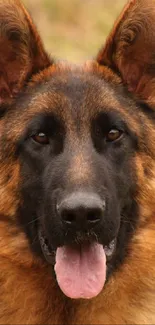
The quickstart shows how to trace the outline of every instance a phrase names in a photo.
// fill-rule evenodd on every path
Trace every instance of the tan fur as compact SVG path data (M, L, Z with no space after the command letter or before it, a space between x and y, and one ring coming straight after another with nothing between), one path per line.
M0 261L1 275L1 285L0 292L2 296L0 314L0 324L100 324L154 324L155 314L154 306L155 266L155 240L154 236L155 228L154 221L144 226L136 233L131 244L131 250L127 260L120 270L113 276L102 293L96 298L91 301L66 301L51 276L51 270L44 266L36 258L34 259L28 248L28 244L22 233L15 227L11 226L7 223L1 222L0 234L1 242L1 257Z
M68 176L71 182L76 182L77 184L81 182L80 181L81 179L86 182L90 181L89 180L89 177L91 173L90 168L90 161L88 165L88 162L89 156L87 156L87 150L85 154L86 155L84 155L77 153L78 154L72 157L70 164L71 166L68 172ZM78 146L78 143L77 144Z
M155 9L155 0L130 0L126 5L123 11L116 22L114 27L108 39L105 47L100 52L97 59L100 64L105 64L120 72L124 81L127 85L129 90L133 91L144 99L154 102L155 83L154 76L154 67L155 63L154 56L154 49L155 27L154 23Z
M7 157L6 161L0 158L0 293L0 324L92 324L155 324L155 206L154 202L155 192L155 131L152 123L143 116L149 131L146 139L141 139L141 148L148 144L144 154L138 153L130 162L136 166L137 174L137 189L136 198L140 211L140 219L139 224L131 241L128 255L121 267L111 277L104 290L95 299L84 301L73 301L63 295L51 274L53 269L32 253L27 239L16 219L16 213L20 197L19 189L20 177L20 169L19 162ZM133 85L128 77L128 72L134 73L138 70L136 77L136 88L135 93L142 98L146 98L150 103L154 102L155 93L154 88L154 81L151 77L150 66L155 64L152 60L152 53L154 49L155 35L154 23L155 13L155 0L130 0L118 20L106 44L105 48L100 51L96 62L87 62L80 68L73 68L66 64L52 64L45 52L41 41L29 15L18 0L0 0L0 69L2 73L0 83L0 96L1 102L8 103L27 81L28 76L31 76L31 80L27 86L29 90L42 81L46 82L54 74L60 75L61 81L67 83L67 71L82 72L86 75L97 73L105 80L114 85L118 85L125 82L133 90ZM23 118L22 126L18 121L18 117L7 127L11 129L8 136L11 143L10 153L14 151L14 140L24 129L31 117L38 111L45 110L49 102L48 94L39 94L37 102L31 101ZM122 114L137 135L141 135L138 125L130 115L119 103L113 92L109 90L106 109L114 108ZM87 158L78 154L72 158L72 164L78 172L69 176L72 182L82 177L87 181L90 171L87 167ZM54 110L54 102L64 102L64 109L60 113L67 122L71 135L74 128L65 108L69 105L68 99L57 94L53 98L49 108ZM141 31L138 43L134 44L135 34L139 27ZM16 30L16 35L10 40L7 35ZM142 43L146 45L145 57L142 51ZM149 31L149 36L145 39L145 29ZM145 14L146 21L143 29L142 22ZM1 121L1 134L5 127ZM144 64L144 70L139 68ZM17 69L19 73L18 79L16 73ZM13 123L17 124L12 130Z
M7 1L0 0L0 49L1 47L0 56L0 69L1 73L0 80L0 98L1 102L9 102L12 97L22 86L25 80L32 73L50 65L50 61L47 55L44 51L42 43L36 29L33 24L31 19L21 3L17 0L12 1L7 0Z

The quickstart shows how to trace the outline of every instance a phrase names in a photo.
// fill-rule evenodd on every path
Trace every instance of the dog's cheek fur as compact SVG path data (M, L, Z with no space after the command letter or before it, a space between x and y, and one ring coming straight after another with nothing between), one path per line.
M147 128L147 135L145 139L140 139L143 144L143 149L135 155L133 161L136 171L136 185L135 200L138 206L139 222L133 237L129 241L128 254L125 261L119 269L111 278L104 291L97 297L90 301L70 301L63 296L56 283L51 276L51 269L32 253L26 237L15 217L18 206L22 203L19 193L19 185L21 181L21 167L18 160L12 159L12 153L15 149L10 147L10 152L5 156L3 150L0 167L0 192L1 196L0 215L1 226L0 231L0 244L1 250L0 267L1 271L0 280L1 284L0 291L1 300L0 319L0 324L44 324L61 324L65 323L74 324L154 324L155 317L154 298L155 276L155 235L154 211L155 175L154 148L155 138L153 125L149 127L149 121L144 115L143 120ZM16 66L21 70L23 59L19 54L20 59L14 66L12 77L7 86L3 77L1 88L3 95L1 99L6 99L6 93L9 102L14 91L19 89L33 70L31 66L22 72L20 80L13 80L16 75ZM112 84L118 84L121 80L111 69L119 70L118 56L113 56L114 61L109 63L109 57L105 59L102 52L98 58L99 63L106 63L110 68L102 66L97 67L99 73ZM153 103L154 84L149 75L141 79L137 93L148 97L148 91ZM18 7L21 18L21 6L18 1L1 1L0 4L6 6L4 12L10 13L13 20ZM133 13L142 7L144 14L148 1L144 0L132 1L131 6L136 4L136 9L131 11L130 24L135 19ZM33 83L39 83L50 76L53 68L49 68L33 78ZM151 19L149 25L153 27L152 17L154 2L151 0L147 16L148 20L151 11ZM153 61L150 56L153 52L152 45L145 48L149 50L149 61ZM111 39L113 45L119 40L112 32ZM7 46L7 41L2 44L3 54L6 54ZM84 71L93 70L93 64L85 66ZM45 55L45 60L41 69L50 63ZM113 54L117 46L110 46L110 54ZM9 56L3 55L6 59L5 63L6 67L10 67L7 61ZM122 14L123 24L126 15ZM144 80L147 87L142 88ZM124 72L121 64L121 71L124 77ZM0 63L3 68L3 64L1 57ZM27 57L29 52L25 47ZM132 120L131 125L136 128ZM1 21L7 16L3 15ZM19 39L15 36L17 44ZM4 149L4 143L0 144ZM133 57L130 52L129 58ZM148 77L149 83L145 82ZM142 16L137 15L138 19ZM147 41L151 39L146 37ZM125 58L121 62L125 62Z
M107 324L118 323L122 324L126 322L130 323L153 322L154 316L153 295L152 288L155 280L153 276L155 267L153 262L155 245L154 236L154 206L153 202L154 192L154 171L155 169L153 157L153 127L146 130L147 137L151 133L151 140L148 144L148 153L138 151L132 162L136 170L136 183L138 187L135 198L139 208L140 221L133 238L130 242L128 253L125 261L119 269L111 278L101 295L89 302L69 302L61 293L54 280L52 280L51 271L50 267L42 264L41 260L32 254L27 241L21 230L17 226L15 221L14 227L6 218L1 227L2 248L1 253L2 258L1 262L2 278L1 294L4 298L2 307L3 315L0 317L3 323L9 324L11 318L14 317L14 322L19 323L24 323L27 319L33 323L52 322L56 324L65 322L74 323L85 323L85 318L89 324L99 323L102 324L103 322ZM11 182L12 185L10 195L12 200L12 192L17 194L19 187L19 178L21 178L21 171L18 160L8 160L10 152L14 152L12 145L6 147L8 151L4 150L2 156L8 158L2 159L2 175L3 181L0 186L5 199L8 189L8 185L4 176L10 171L11 175L15 175L16 182ZM10 302L10 292L13 292L15 299ZM10 206L16 208L15 201L11 201ZM54 297L54 304L49 304L49 299ZM149 120L145 117L146 126ZM146 170L147 172L147 185L146 182ZM119 301L118 306L118 297L122 297ZM140 140L145 142L147 138ZM5 308L9 305L9 311ZM87 313L88 305L90 311ZM31 313L26 312L32 309ZM69 312L69 318L66 316ZM143 296L147 297L146 301ZM13 285L17 282L17 286ZM141 312L139 316L139 309Z

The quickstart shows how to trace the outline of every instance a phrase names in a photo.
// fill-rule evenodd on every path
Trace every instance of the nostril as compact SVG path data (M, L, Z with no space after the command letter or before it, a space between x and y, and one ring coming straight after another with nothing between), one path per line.
M95 210L88 211L87 216L87 221L90 223L94 223L94 224L99 222L101 219L102 215L102 211L99 209L93 209Z
M74 222L75 220L75 216L73 212L71 211L66 210L64 209L61 215L62 215L62 220L66 223L70 224Z

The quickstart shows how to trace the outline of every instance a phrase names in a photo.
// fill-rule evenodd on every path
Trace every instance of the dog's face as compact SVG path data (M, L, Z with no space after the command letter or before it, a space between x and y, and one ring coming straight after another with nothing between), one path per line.
M141 73L141 58L140 63L136 45L131 43L127 38L132 29L132 20L127 32L124 26L140 9L133 0L107 43L106 48L101 51L96 62L88 63L80 68L57 63L52 63L45 54L40 41L27 16L25 21L31 31L32 40L22 43L20 23L18 32L11 32L7 41L5 32L2 40L4 52L9 51L4 66L5 74L2 74L1 93L1 109L4 114L2 121L1 158L5 166L9 164L8 171L4 171L5 177L11 177L9 173L14 173L14 165L18 166L18 179L15 183L11 201L15 206L17 220L19 225L27 235L33 254L39 254L45 262L52 264L59 284L64 293L71 298L90 298L96 296L101 290L108 279L130 253L129 244L136 228L142 218L141 200L139 192L144 183L139 174L137 163L138 157L145 157L146 164L141 163L141 173L146 174L150 172L147 165L147 157L154 159L153 143L155 139L153 124L150 119L153 115L152 108L145 103L140 103L140 99L149 99L145 82L152 82L152 77L148 74ZM21 15L26 15L20 5L16 6L16 2L6 2L15 11L20 10ZM19 92L15 99L6 110L7 103L11 101L10 95ZM135 62L126 61L127 56L132 53L136 58ZM126 81L129 90L139 95L139 99L135 99L124 85ZM148 144L147 133L152 127L152 141ZM16 76L15 62L21 72L19 80ZM31 76L32 80L26 87L22 84ZM22 70L24 59L31 64ZM122 74L122 78L117 76L114 70ZM17 48L19 50L18 59L15 55ZM142 36L139 32L137 43ZM10 56L14 54L13 59L10 63ZM31 43L35 44L30 51ZM9 63L13 72L11 75ZM110 67L104 67L104 63ZM7 72L8 78L4 78ZM147 127L143 121L147 121ZM145 212L143 218L147 218ZM2 58L0 62L2 67Z
M115 267L117 262L121 260L128 240L128 236L135 224L137 215L136 206L133 201L136 185L136 175L133 166L133 160L138 149L138 132L131 126L130 115L135 111L135 103L126 98L126 102L119 86L115 89L97 75L89 73L86 78L77 72L63 72L63 81L60 73L49 80L46 85L42 84L36 91L34 86L34 93L30 98L30 102L21 110L21 98L17 107L20 123L27 117L23 132L18 134L17 144L22 178L21 182L22 202L19 213L20 220L24 225L34 249L39 247L41 238L41 245L45 254L55 252L58 247L66 245L71 246L75 244L80 246L87 245L97 241L105 247L108 256L110 269ZM125 104L126 116L119 112ZM134 121L139 123L137 117ZM31 111L32 117L28 118ZM38 240L33 241L37 236Z

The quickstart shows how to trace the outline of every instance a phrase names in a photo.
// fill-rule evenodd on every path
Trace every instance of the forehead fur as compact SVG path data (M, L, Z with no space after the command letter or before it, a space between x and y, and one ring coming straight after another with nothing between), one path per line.
M70 73L78 74L79 73L83 74L86 76L90 74L95 74L100 75L100 77L105 79L110 82L115 84L119 84L121 83L121 79L112 70L105 66L102 66L97 63L97 61L89 60L82 65L76 65L65 62L58 62L54 63L49 67L45 69L38 74L33 76L29 84L30 87L34 84L42 82L48 80L52 77L50 76L59 75L64 76L65 74Z
M73 115L84 123L89 120L98 113L104 111L115 111L131 124L132 128L137 132L137 123L135 123L135 116L131 116L130 111L135 109L135 104L122 86L118 77L106 67L99 67L97 63L90 61L81 66L72 66L65 63L59 63L51 66L35 76L28 85L25 91L19 95L13 107L7 115L8 128L16 130L17 134L23 131L26 125L36 116L42 113L49 114L54 113L60 117L65 122L66 120L68 125L72 118L73 120ZM13 113L13 120L11 117ZM10 124L8 121L9 116Z
M145 142L150 131L151 131L153 140L148 142L151 152L155 152L153 144L155 135L153 129L152 121L144 114L132 96L127 92L125 87L121 83L118 77L106 67L100 67L92 61L88 61L82 66L71 66L66 63L59 63L51 66L35 76L28 85L26 89L18 96L10 110L9 109L4 122L5 134L11 143L17 141L20 137L24 135L33 118L41 114L56 114L57 118L62 120L69 133L73 133L77 128L77 119L80 123L81 134L85 133L90 124L91 119L101 112L116 112L120 117L128 126L128 128L138 136L141 149L145 147Z

